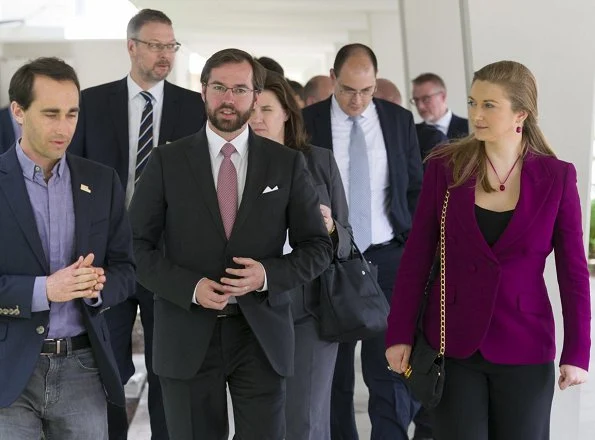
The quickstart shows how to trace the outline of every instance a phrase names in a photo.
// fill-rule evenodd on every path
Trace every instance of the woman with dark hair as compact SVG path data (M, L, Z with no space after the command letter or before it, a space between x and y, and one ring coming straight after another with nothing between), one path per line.
M338 345L321 339L318 332L317 315L320 293L319 279L294 291L292 298L292 310L294 321L296 343L295 352L295 375L287 379L286 414L287 431L285 440L330 440L330 405L331 387ZM320 200L321 214L334 245L338 258L346 258L351 252L351 228L348 223L348 211L346 198L337 165L331 151L313 146L308 144L301 113L290 86L283 76L271 71L267 71L264 88L260 94L249 122L251 128L257 134L303 152Z
M441 300L441 282L435 282L427 300L423 325L424 334L432 348L445 347L445 386L441 401L433 411L435 437L441 440L547 440L555 381L554 360L556 352L554 318L543 274L547 256L554 250L563 317L564 343L561 351L559 385L561 390L586 382L590 351L590 300L589 277L583 244L580 201L576 185L576 170L572 164L557 159L537 124L537 91L535 78L524 65L509 60L486 65L475 73L468 98L469 118L473 131L470 136L434 150L430 155L414 220L397 276L388 323L386 355L390 369L403 374L408 368L418 313L442 227L445 233L444 260L444 301ZM443 204L447 205L443 221Z

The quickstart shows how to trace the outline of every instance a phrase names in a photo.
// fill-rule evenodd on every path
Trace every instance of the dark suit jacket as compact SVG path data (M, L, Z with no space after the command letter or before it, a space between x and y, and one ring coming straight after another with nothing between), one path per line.
M127 79L117 81L89 88L83 91L81 97L81 109L75 135L69 148L70 152L93 160L115 168L125 189L128 178L129 156L128 99ZM159 134L158 145L173 141L197 132L204 125L205 119L204 103L200 94L177 86L165 81L164 86L163 106Z
M15 147L0 156L0 281L0 377L0 407L6 407L16 400L26 386L39 358L43 341L47 334L49 319L49 311L31 312L32 296L35 277L51 275L44 253ZM95 265L105 268L107 280L102 295L103 303L98 307L92 307L79 300L84 322L107 396L108 401L121 406L125 405L124 393L110 344L109 335L102 312L124 300L134 288L134 269L131 232L124 204L124 195L114 171L96 163L68 154L67 158L71 173L75 219L75 256L85 255L92 251L95 256ZM84 184L93 192L89 193L79 189ZM44 328L46 333L38 334L38 328Z
M351 253L351 237L352 231L348 219L348 206L339 170L332 152L328 149L311 146L304 154L309 172L310 171L315 189L321 203L331 208L336 230L336 236L335 255L340 259L346 259ZM307 316L317 316L320 302L320 280L317 278L311 282L297 288L291 293L292 303L292 311L294 322Z
M192 303L195 286L203 277L218 281L235 256L249 257L261 262L265 268L268 281L268 292L253 292L237 298L239 306L275 371L282 376L291 375L293 370L294 339L289 290L318 276L330 263L332 246L320 213L319 202L302 154L250 132L247 176L241 202L229 242L226 238L217 200L205 128L196 134L154 150L137 186L130 208L135 254L138 261L138 278L143 286L155 293L154 368L158 375L185 380L196 374L203 362L216 321L217 311L203 308ZM282 256L287 228L293 253ZM164 252L157 246L164 235ZM267 186L278 190L262 193Z
M421 158L412 114L407 110L395 104L383 100L373 99L379 118L387 153L389 176L389 217L396 239L405 239L411 227L412 218L421 188L422 174ZM304 120L308 134L310 135L312 144L322 147L332 149L332 134L330 114L332 97L303 109Z
M0 109L0 154L6 152L16 141L15 137L14 128L12 124L12 120L9 113L11 110L8 107Z
M451 190L446 218L446 355L457 358L466 358L479 349L485 358L494 363L509 364L538 364L552 361L555 356L555 332L553 315L543 275L546 258L554 249L564 322L564 342L560 362L588 369L590 348L590 299L589 278L582 237L582 219L574 166L554 158L529 154L523 161L520 197L513 216L504 232L492 247L488 246L478 226L474 212L475 196L475 178ZM406 246L393 293L387 338L387 345L412 343L417 313L439 237L439 226L443 200L447 185L452 184L452 172L444 159L435 159L428 164L413 228ZM440 338L439 283L435 283L427 305L424 323L426 336L433 347L438 347Z
M433 148L448 141L448 139L446 135L436 127L429 125L425 123L416 124L416 130L419 143L422 160L426 158Z
M464 118L458 116L453 113L450 124L448 129L447 134L448 139L455 139L459 138L466 137L469 133L468 119Z

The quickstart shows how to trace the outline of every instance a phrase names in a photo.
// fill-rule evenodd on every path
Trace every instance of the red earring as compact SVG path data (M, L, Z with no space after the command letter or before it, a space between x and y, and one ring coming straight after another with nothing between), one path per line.
M519 133L521 133L522 129L522 127L518 126L516 128L516 132Z

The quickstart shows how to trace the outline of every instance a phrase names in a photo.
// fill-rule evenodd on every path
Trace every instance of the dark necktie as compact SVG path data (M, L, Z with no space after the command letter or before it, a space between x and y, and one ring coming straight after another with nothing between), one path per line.
M141 91L140 93L146 102L142 113L139 133L137 155L135 173L135 185L136 185L146 164L153 147L153 111L152 96L149 92Z

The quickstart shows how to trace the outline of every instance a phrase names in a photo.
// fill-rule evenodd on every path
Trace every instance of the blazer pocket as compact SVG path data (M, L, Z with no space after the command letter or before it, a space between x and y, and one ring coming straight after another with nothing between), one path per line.
M518 307L520 311L527 313L538 315L550 315L552 312L551 305L549 300L532 295L521 295L518 299Z

